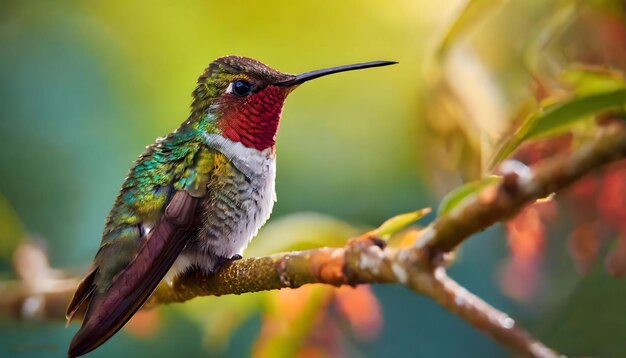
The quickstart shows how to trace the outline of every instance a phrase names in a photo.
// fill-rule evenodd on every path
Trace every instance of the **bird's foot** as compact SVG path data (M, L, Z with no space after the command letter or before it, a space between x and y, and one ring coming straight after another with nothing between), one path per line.
M230 257L218 257L217 260L217 267L220 267L230 262L242 259L242 256L238 254L236 254Z

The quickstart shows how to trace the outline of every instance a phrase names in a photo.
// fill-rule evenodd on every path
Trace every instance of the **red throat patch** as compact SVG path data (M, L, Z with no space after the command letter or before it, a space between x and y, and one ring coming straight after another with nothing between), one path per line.
M275 146L276 135L278 128L284 102L286 97L290 91L290 88L279 87L270 85L246 98L239 103L229 100L229 98L225 98L223 103L226 107L222 118L218 124L224 136L236 142L240 142L247 147L263 150Z

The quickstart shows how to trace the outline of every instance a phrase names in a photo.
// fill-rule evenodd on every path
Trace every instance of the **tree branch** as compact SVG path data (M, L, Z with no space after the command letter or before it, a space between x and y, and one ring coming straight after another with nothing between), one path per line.
M227 264L216 275L208 276L197 273L182 278L171 287L164 285L159 287L149 302L150 306L162 303L179 302L200 296L244 293L284 288L296 288L308 283L322 283L337 286L345 284L353 285L364 283L400 283L417 292L430 297L451 312L456 314L500 343L525 356L540 357L558 357L557 353L532 338L530 334L516 325L515 321L504 313L497 310L466 290L453 280L447 276L443 267L431 270L425 256L414 256L411 251L388 248L383 250L377 245L378 239L365 235L351 240L346 248L322 248L299 252L279 254L268 257L244 259Z
M619 125L601 129L596 139L567 156L545 161L531 170L519 163L509 162L502 165L502 181L467 199L448 214L440 217L425 229L416 240L415 246L407 249L381 248L380 240L367 234L352 240L343 248L325 248L278 254L267 257L242 259L227 264L214 274L208 276L197 272L180 278L171 285L161 284L147 303L147 307L174 302L182 302L200 296L234 294L298 287L311 283L322 283L336 286L366 283L398 283L427 296L512 350L527 356L540 357L554 357L559 355L534 339L508 316L487 304L448 277L442 265L444 254L452 250L473 234L516 214L526 205L561 189L589 173L607 164L626 157L626 131ZM35 293L25 285L12 287L19 293L0 301L0 312L14 309ZM48 294L40 290L36 294L44 298ZM65 303L72 293L68 288Z
M430 280L430 289L426 294L449 311L454 313L488 335L501 344L525 356L534 357L559 357L559 354L532 337L529 333L517 325L515 321L506 314L489 305L482 300L465 289L447 275L443 266L435 270L434 275L426 277Z
M519 162L505 162L501 167L503 179L500 184L489 188L477 196L472 198L462 206L453 210L447 215L439 218L431 224L416 244L416 250L428 250L431 256L451 251L473 234L480 232L498 222L512 217L528 204L546 197L555 192L566 187L587 174L607 164L626 158L626 131L622 125L613 125L600 130L595 139L566 156L560 156L546 160L531 170Z

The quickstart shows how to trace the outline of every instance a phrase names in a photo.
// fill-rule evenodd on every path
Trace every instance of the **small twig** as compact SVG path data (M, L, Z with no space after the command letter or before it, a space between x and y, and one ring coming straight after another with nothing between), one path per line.
M422 282L419 288L424 293L432 298L447 310L456 314L466 321L471 323L474 327L482 331L504 346L525 356L532 357L550 358L561 357L558 353L532 337L529 333L516 324L512 318L488 304L478 297L465 289L447 275L443 266L435 270L433 275L425 276L423 280L429 284Z

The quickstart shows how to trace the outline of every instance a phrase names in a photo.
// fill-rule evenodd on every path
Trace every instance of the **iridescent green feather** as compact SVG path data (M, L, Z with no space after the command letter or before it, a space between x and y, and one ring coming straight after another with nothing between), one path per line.
M94 262L98 269L95 282L100 291L106 290L114 277L130 262L137 252L141 239L141 225L153 226L163 213L172 193L176 190L186 189L192 193L199 193L206 188L213 165L214 152L202 144L203 133L215 131L210 118L205 117L198 121L187 121L176 131L150 145L131 168L107 220L100 248Z

